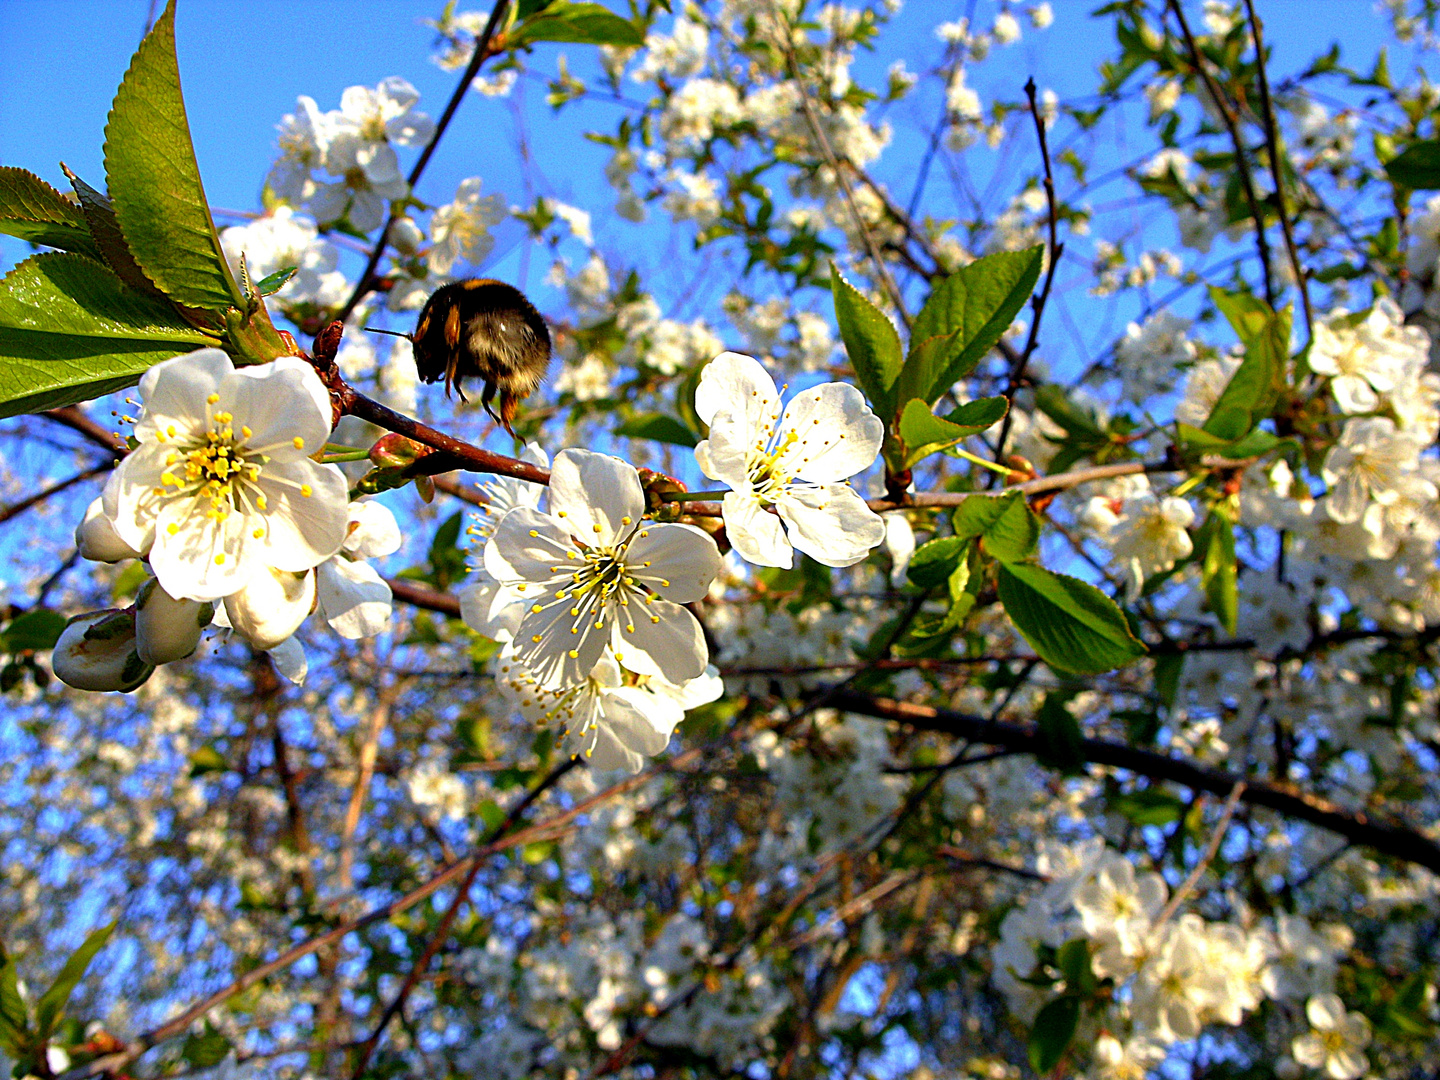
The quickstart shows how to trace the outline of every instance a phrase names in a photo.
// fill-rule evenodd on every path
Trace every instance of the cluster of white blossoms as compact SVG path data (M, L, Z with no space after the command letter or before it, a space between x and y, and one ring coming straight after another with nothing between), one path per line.
M349 502L346 480L337 467L315 461L331 430L331 399L312 368L296 356L237 370L226 353L212 347L174 358L152 367L140 381L141 415L135 420L131 447L76 531L77 547L84 558L105 562L144 559L152 576L140 587L133 607L78 616L66 629L53 653L55 674L74 687L92 690L133 690L160 665L191 656L212 619L258 649L270 651L281 671L298 683L305 675L304 651L293 634L314 609L344 638L378 634L390 621L391 590L365 559L397 551L401 537L392 514L378 502Z
M596 767L640 770L645 759L662 751L686 710L716 699L723 693L699 620L684 606L706 599L721 568L721 555L712 536L693 525L653 520L637 469L618 458L582 449L566 449L554 461L548 490L513 479L495 479L482 486L488 513L469 530L484 548L461 595L462 617L472 629L504 644L495 665L496 682L524 717L538 724L560 723L569 752L585 755ZM723 352L704 368L696 394L696 413L710 426L710 438L696 446L696 459L706 474L731 486L722 506L727 538L738 554L756 565L790 567L798 550L829 566L853 566L885 539L885 524L844 481L875 463L884 429L855 387L830 382L798 395L782 413L774 382L754 358ZM544 466L545 453L531 443L525 459Z
M1115 983L1098 1022L1109 1035L1095 1043L1096 1078L1146 1076L1145 1070L1124 1072L1123 1064L1154 1066L1166 1058L1166 1047L1199 1038L1207 1024L1237 1025L1266 998L1280 1005L1275 1018L1296 1033L1288 1075L1298 1075L1295 1063L1321 1069L1334 1080L1357 1080L1368 1067L1360 1051L1369 1040L1369 1028L1363 1017L1347 1014L1335 991L1338 962L1353 946L1353 934L1341 924L1316 927L1300 916L1281 915L1274 921L1208 921L1193 913L1176 913L1168 909L1169 887L1158 873L1138 872L1129 860L1095 838L1072 847L1043 844L1036 868L1048 883L1005 916L992 957L992 977L1020 1016L1031 1018L1057 993L1069 990L1055 965L1055 952L1068 942L1084 941L1093 975Z
M304 206L322 226L344 220L363 233L375 230L384 220L387 202L406 197L410 190L401 172L395 146L421 146L428 142L435 129L428 115L414 110L420 94L403 78L390 77L374 88L351 86L342 93L340 109L322 113L310 97L299 97L296 113L285 115L280 128L281 156L273 165L265 184L276 198L293 206Z

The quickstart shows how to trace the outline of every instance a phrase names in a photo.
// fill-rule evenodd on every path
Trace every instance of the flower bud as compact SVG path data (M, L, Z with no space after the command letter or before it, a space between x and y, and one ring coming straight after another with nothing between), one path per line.
M75 531L75 540L81 556L87 560L111 563L116 563L127 559L142 558L143 554L135 550L119 537L110 520L102 511L102 499L96 498L89 506L82 522Z
M214 603L174 599L161 587L156 579L151 578L141 586L136 599L136 638L138 655L147 664L156 665L173 662L190 656L198 646L202 630L211 623L215 607Z
M413 257L425 240L425 234L410 217L402 217L395 220L388 233L388 243L403 255Z
M224 598L224 607L231 627L258 650L269 650L290 637L314 608L316 594L314 573L295 574L267 568L253 576L242 590Z
M88 613L72 619L61 635L52 653L52 668L55 675L69 686L82 690L130 692L143 683L154 672L154 667L140 659L136 646L135 610L128 608L123 610L111 609Z

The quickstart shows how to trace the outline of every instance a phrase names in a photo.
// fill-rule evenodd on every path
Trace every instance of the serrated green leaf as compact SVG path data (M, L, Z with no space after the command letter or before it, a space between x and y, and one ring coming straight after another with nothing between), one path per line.
M255 291L261 296L270 296L282 289L298 272L298 267L291 266L282 268L266 276L255 284Z
M899 432L906 445L905 467L909 468L915 463L932 454L956 445L965 438L983 432L1003 418L1009 406L1007 399L998 396L979 399L962 405L944 418L937 417L926 403L919 399L912 399L906 403L900 417Z
M507 36L507 43L516 46L544 41L632 47L644 45L644 35L634 24L596 3L574 3L556 0L514 27Z
M1036 1016L1027 1043L1027 1053L1033 1070L1043 1075L1057 1066L1074 1040L1080 1017L1081 1003L1079 998L1067 995L1048 1002Z
M973 369L1002 336L1033 291L1040 272L1043 249L1040 245L1021 252L1001 252L981 257L937 284L912 326L910 349L899 382L897 400L921 399L930 405Z
M952 519L956 535L962 537L980 537L985 553L1003 562L1019 562L1031 558L1036 553L1040 532L1039 520L1029 508L1023 494L1017 490L993 496L976 494L969 497L956 509Z
M5 166L0 168L0 232L28 242L99 257L99 251L79 207L35 174L19 168Z
M642 438L669 444L692 448L696 446L698 441L694 433L676 418L661 413L646 413L632 418L621 424L615 431L615 435L636 438Z
M1427 190L1440 188L1440 139L1429 139L1413 143L1397 156L1384 164L1384 168L1391 181L1416 190Z
M1291 306L1274 313L1263 301L1247 295L1211 288L1211 297L1246 346L1245 358L1223 390L1203 428L1206 433L1230 442L1242 439L1271 411L1287 388L1288 351L1292 317Z
M94 957L107 942L118 924L117 920L90 933L82 944L68 959L54 982L39 999L36 1006L36 1027L39 1038L46 1038L54 1029L74 991Z
M13 269L0 283L0 417L58 407L134 385L150 365L216 342L182 320L169 305L130 290L107 267L82 255L57 253L34 256Z
M844 278L832 262L831 283L837 321L856 380L875 412L888 427L895 420L898 404L894 385L903 367L903 356L898 332L890 319Z
M12 620L0 634L0 649L11 655L24 651L44 651L52 649L67 624L67 618L58 612L46 609L37 609L25 613Z
M61 167L74 189L92 236L103 260L129 287L152 297L163 298L163 294L140 268L124 239L111 202L108 197L83 181L62 163Z
M1145 646L1133 636L1123 613L1106 595L1084 581L1031 565L1002 563L998 570L998 595L1013 624L1044 662L1060 670L1083 674L1099 674L1133 661L1146 654Z
M949 578L958 564L968 553L971 542L970 538L945 537L928 541L916 550L906 572L910 581L922 589L932 588Z
M143 272L171 299L186 306L217 311L244 306L244 300L225 259L204 192L188 126L180 84L174 33L174 0L170 0L137 51L115 97L105 128L104 159L109 193L127 245Z

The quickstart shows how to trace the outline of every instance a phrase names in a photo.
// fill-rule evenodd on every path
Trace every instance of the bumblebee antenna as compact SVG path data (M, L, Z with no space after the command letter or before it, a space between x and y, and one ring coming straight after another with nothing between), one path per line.
M409 333L405 333L367 326L363 328L364 331L377 333L405 338L413 341L413 335Z

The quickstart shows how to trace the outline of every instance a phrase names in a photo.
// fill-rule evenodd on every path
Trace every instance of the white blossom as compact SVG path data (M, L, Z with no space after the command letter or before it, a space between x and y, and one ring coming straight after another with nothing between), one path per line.
M698 620L681 605L703 598L721 563L713 539L692 525L650 522L645 516L645 498L636 469L619 459L585 450L569 449L558 454L551 475L548 515L523 505L510 510L499 522L484 552L485 568L498 583L515 587L526 606L514 636L516 658L532 672L539 687L552 690L585 680L609 644L621 666L640 675L657 675L680 685L703 673L708 655Z
M1299 1064L1322 1071L1331 1080L1358 1080L1369 1069L1369 1060L1363 1052L1371 1040L1371 1027L1367 1018L1359 1013L1348 1013L1338 996L1332 993L1313 995L1307 1003L1305 1012L1313 1031L1296 1037L1292 1043L1292 1054Z
M330 429L331 409L328 395L311 366L293 356L236 371L228 355L217 349L204 349L160 363L147 371L139 386L145 408L133 431L139 445L118 466L104 487L102 508L121 540L146 556L165 591L176 599L215 600L237 592L266 566L298 574L307 571L339 550L345 535L346 482L338 467L314 463L308 455L323 446Z
M696 394L696 414L710 426L710 437L695 448L696 459L705 474L730 486L722 504L727 534L734 548L752 564L787 567L793 565L796 548L827 566L849 566L861 560L885 538L885 524L844 481L874 464L883 438L883 426L854 386L829 382L795 396L781 415L779 395L771 378L754 358L726 351L704 368Z

